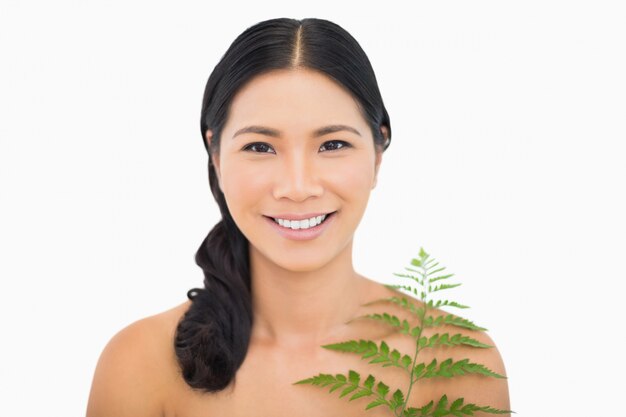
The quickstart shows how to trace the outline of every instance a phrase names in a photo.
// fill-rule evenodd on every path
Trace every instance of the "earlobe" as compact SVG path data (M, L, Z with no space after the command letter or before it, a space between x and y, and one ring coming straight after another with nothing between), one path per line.
M382 125L380 128L382 135L384 139L384 145L388 145L387 144L389 140L389 131L387 127L387 126Z
M205 133L205 140L207 147L207 149L211 150L211 142L213 133L212 130L208 129L207 130Z

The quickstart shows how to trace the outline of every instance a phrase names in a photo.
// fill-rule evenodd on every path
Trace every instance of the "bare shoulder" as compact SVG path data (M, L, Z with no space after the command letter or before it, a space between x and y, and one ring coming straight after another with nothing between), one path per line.
M467 361L468 366L458 366L463 372L452 377L441 377L431 378L423 386L435 402L445 395L450 403L456 399L464 398L463 404L473 403L478 406L487 406L504 410L511 410L506 370L500 353L495 343L489 335L483 331L466 331L449 328L445 328L438 331L450 333L450 335L459 334L470 337L479 342L491 346L490 348L481 348L460 345L451 347L447 346L438 347L429 352L429 360L434 357L439 365L448 359L457 364L461 361ZM487 375L480 372L472 372L478 369L487 372L491 371L499 376ZM492 415L483 412L475 412L475 417L481 417Z
M459 398L464 398L464 404L473 403L479 406L489 406L500 409L511 410L506 370L501 354L494 340L485 331L473 330L445 324L439 326L423 328L422 335L430 338L436 334L448 333L450 337L458 334L468 337L491 347L481 348L463 344L452 346L440 345L421 349L416 362L428 365L435 358L438 365L450 358L452 363L464 360L471 364L478 364L504 378L469 372L451 377L438 377L422 379L415 384L408 403L416 406L425 405L430 399L436 403L444 394L450 403ZM423 303L415 297L381 285L374 293L379 299L392 297L405 298L416 307L424 307ZM391 303L385 305L383 309L395 315L401 320L406 319L412 327L419 325L419 320L415 314L397 305ZM393 339L403 353L415 353L415 338L406 335ZM462 314L456 314L436 308L429 308L427 315L435 317L448 316L463 318ZM487 416L492 414L474 412L475 417ZM487 327L488 323L475 323Z
M87 417L129 416L138 417L163 417L163 401L171 384L175 360L171 343L177 322L187 308L190 302L185 302L171 309L133 322L116 333L105 346L99 358L94 374L87 407Z

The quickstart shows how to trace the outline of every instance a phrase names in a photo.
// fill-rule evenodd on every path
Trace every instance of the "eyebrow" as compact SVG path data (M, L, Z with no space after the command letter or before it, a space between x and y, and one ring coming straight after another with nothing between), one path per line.
M241 134L248 133L256 133L268 136L279 138L281 137L281 132L277 130L268 127L255 125L251 125L238 130L233 136L233 138ZM341 131L348 131L356 134L362 136L360 132L354 128L350 126L341 124L335 124L326 126L316 129L313 133L313 137L319 137L324 135Z

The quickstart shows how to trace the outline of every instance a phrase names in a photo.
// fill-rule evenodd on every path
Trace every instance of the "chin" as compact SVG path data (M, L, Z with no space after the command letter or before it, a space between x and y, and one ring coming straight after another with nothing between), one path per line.
M283 269L288 270L294 272L310 272L318 270L326 265L327 262L313 261L309 262L296 262L298 263L290 262L283 262L285 263L277 262L276 264Z
M273 264L277 267L286 270L296 272L306 272L318 270L324 266L334 258L331 254L322 254L323 250L318 249L303 251L290 247L270 247L266 239L261 247L257 246L250 242L251 256L259 256L263 259L262 263Z

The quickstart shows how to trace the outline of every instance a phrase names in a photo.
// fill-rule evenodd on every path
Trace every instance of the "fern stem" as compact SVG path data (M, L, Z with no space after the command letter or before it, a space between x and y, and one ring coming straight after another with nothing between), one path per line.
M410 382L402 408L399 415L397 416L401 417L405 410L409 400L412 387L413 383L418 380L413 381L413 376L415 369L415 365L418 354L420 350L420 341L422 333L424 326L425 317L427 317L428 304L426 300L430 292L430 287L425 295L422 291L422 295L421 298L424 306L423 311L419 318L420 322L419 326L420 326L417 336L416 348L412 363L412 367L410 377ZM421 284L423 289L425 288L424 283L425 278L426 280L425 268L422 260L421 266L422 272L419 274L422 275L422 280Z
M413 376L415 369L415 365L417 356L420 350L419 341L421 337L423 322L421 319L420 325L420 329L417 336L417 343L415 352L412 363L412 367L410 377L410 381L405 400L403 404L402 408L398 416L402 416L406 408L410 395L413 383L414 383ZM426 312L426 307L425 310Z

